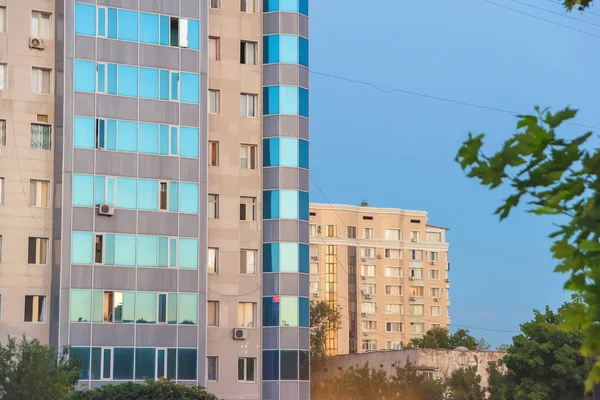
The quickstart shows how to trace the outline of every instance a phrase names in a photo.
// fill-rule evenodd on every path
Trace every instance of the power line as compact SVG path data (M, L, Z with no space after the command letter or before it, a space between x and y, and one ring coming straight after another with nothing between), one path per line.
M573 20L584 23L600 27L600 24L595 23L586 21L578 18L576 18L566 15L540 7L524 2L517 0L510 0L516 3L524 5L529 7L547 12L556 15Z
M434 95L387 86L379 85L371 82L345 77L338 75L312 70L311 69L310 74L318 75L329 78L336 79L347 82L371 87L385 94L400 93L435 100L476 108L502 113L514 116L518 116L522 114L517 112L505 109L478 104ZM565 122L565 124L587 128L600 130L600 127L571 122Z
M543 18L538 16L521 11L489 0L482 0L491 4L522 14L527 16L559 26L578 32L591 36L598 38L600 38L600 36L595 34L565 25Z

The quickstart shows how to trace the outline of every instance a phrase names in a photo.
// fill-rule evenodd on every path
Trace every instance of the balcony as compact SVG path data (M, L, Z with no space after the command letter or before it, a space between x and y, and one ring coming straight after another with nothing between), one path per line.
M410 260L409 263L409 267L412 268L423 268L423 261L421 260Z

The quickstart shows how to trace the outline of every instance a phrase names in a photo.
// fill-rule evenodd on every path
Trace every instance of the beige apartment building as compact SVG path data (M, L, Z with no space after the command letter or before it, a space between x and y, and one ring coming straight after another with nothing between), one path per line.
M340 308L342 316L342 328L336 332L328 332L328 355L352 354L387 349L400 349L413 338L422 336L426 331L436 326L449 327L450 288L448 252L449 246L446 240L447 229L428 224L427 212L385 208L370 207L365 201L361 206L318 204L310 204L310 294L312 300L325 300Z

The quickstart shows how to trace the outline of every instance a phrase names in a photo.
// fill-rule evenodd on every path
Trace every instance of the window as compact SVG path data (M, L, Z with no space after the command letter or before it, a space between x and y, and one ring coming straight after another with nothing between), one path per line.
M363 314L364 313L371 314L375 314L376 312L376 303L370 302L366 302L361 304Z
M411 231L410 233L410 237L412 242L416 242L420 241L420 236L421 232L419 231Z
M168 206L169 191L168 190L168 182L161 181L160 183L159 181L159 210L167 211L169 209Z
M319 272L319 264L317 263L310 263L310 274L318 274Z
M441 314L441 310L440 306L430 306L430 316L440 316Z
M255 382L256 378L256 372L255 374L256 366L256 358L238 358L238 382Z
M256 272L256 260L257 250L241 250L240 263L240 273L243 274L254 275Z
M240 96L240 116L243 117L252 118L256 117L256 109L257 95L253 94L242 93Z
M209 166L218 166L219 164L219 142L215 141L209 141Z
M385 249L385 258L388 259L400 259L401 257L401 250L397 249Z
M362 276L375 277L375 266L373 265L362 265L361 274Z
M424 314L424 306L420 304L419 305L415 304L411 304L409 309L412 316L423 316Z
M51 21L51 14L49 13L34 11L32 11L31 18L31 35L29 36L46 39L51 39L52 30Z
M46 296L36 295L25 295L25 305L24 322L45 322L46 302Z
M256 221L256 198L252 197L240 197L240 221Z
M5 33L6 31L6 7L2 6L1 8L0 6L0 33Z
M4 205L5 203L5 178L1 177L0 178L0 205Z
M105 322L124 322L123 314L124 308L124 292L106 291L103 294L103 316L102 320ZM140 314L140 312L136 310L136 314ZM128 320L127 318L124 320ZM134 302L135 300L131 301Z
M49 193L49 181L34 180L30 180L30 184L29 205L33 207L48 207Z
M257 43L248 41L241 41L240 46L240 63L250 65L256 65L256 55Z
M415 269L410 269L410 276L412 279L416 279L420 280L423 279L422 273L422 269L418 268L413 268Z
M213 327L219 326L219 302L217 301L208 301L208 326L215 326Z
M47 69L43 68L33 67L32 72L31 89L32 93L40 94L44 94L46 95L51 94L51 69Z
M5 147L6 145L6 120L2 119L0 119L0 147ZM0 66L0 71L1 69L1 64ZM1 91L2 87L0 87L0 89ZM0 84L1 86L1 82L0 80ZM0 76L0 79L1 81L1 77ZM0 74L1 75L1 71Z
M238 327L257 327L256 320L256 311L257 307L256 303L246 302L239 302L238 305Z
M363 288L363 293L366 294L375 295L376 293L376 285L374 284L365 284L361 287Z
M414 261L422 261L422 250L410 250L411 254L411 260Z
M218 381L219 375L219 358L215 356L208 356L207 358L208 380L211 381Z
M403 329L402 328L402 323L400 322L386 322L386 332L398 333L402 333Z
M363 239L374 239L374 232L373 228L363 228Z
M368 340L362 340L362 350L365 351L375 351L377 348L376 344L376 340L372 340L370 339Z
M438 262L439 260L439 252L435 251L429 251L428 254L430 263L431 262Z
M208 273L217 274L218 274L219 270L219 252L218 248L208 248L208 252L207 271Z
M209 95L210 105L209 112L215 114L220 114L220 92L219 90L209 89Z
M423 334L424 332L424 324L422 323L411 323L411 333L414 334Z
M319 291L319 283L318 281L314 281L309 283L309 288L311 293L318 293Z
M375 248L369 247L364 247L361 249L362 257L363 258L374 258L375 256Z
M219 196L215 194L209 194L208 197L208 218L211 219L218 219L219 211Z
M423 297L424 295L424 287L422 286L411 286L409 289L410 296L413 297Z
M388 314L402 314L403 310L403 308L402 304L396 303L386 303L385 306L385 313Z
M434 280L439 280L440 278L440 271L436 269L434 270L429 270L429 279Z
M240 147L240 167L243 169L256 169L256 164L257 146L251 145L242 144Z
M442 240L442 233L440 232L426 232L426 240L430 242L441 242Z
M209 59L216 60L220 60L220 38L211 36L209 38Z
M7 64L3 63L0 63L0 90L4 90L7 88L8 82L7 68Z
M315 224L311 224L309 225L310 233L310 237L317 237L318 235L318 226Z
M347 237L352 239L356 239L356 227L354 226L348 226L347 229Z
M28 264L34 264L43 265L47 264L48 238L29 237L28 250Z
M210 0L210 8L216 9L220 9L221 7L221 0Z
M256 11L256 3L255 5L256 0L241 0L241 4L240 8L241 12L251 13L255 13Z
M318 258L319 250L319 246L317 245L310 245L310 258L313 260L317 260Z
M337 237L337 226L335 225L326 225L326 236L329 237Z
M104 235L100 234L96 234L98 235L95 235L94 254L94 262L97 264L103 264L104 262ZM113 240L114 242L114 237Z
M430 297L435 298L440 298L441 296L441 290L440 288L436 288L432 287L433 288L429 288L429 293Z
M401 278L402 276L402 269L399 267L386 267L385 270L385 276L388 277L392 277Z
M376 331L377 329L376 321L362 321L362 326L363 330L372 331Z
M403 347L401 342L393 341L388 340L387 342L386 340L386 349L389 350L402 350L402 346Z
M398 285L386 285L385 288L385 294L387 295L398 296L402 296L402 287Z
M401 231L397 229L386 229L385 232L385 239L388 240L401 240Z
M38 124L31 124L30 133L30 149L35 150L51 150L51 129L50 125Z

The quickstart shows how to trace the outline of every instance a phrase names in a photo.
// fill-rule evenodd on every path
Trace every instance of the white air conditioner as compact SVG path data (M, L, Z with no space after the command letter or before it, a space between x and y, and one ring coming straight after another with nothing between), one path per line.
M415 278L411 276L410 275L409 280L411 280L411 281L415 279Z
M434 297L434 302L439 302L440 299L437 297L435 299Z
M412 238L411 241L412 242L417 242L417 239L416 238Z
M101 215L109 216L113 216L115 212L115 208L113 205L105 204L100 204L98 208L98 214Z
M365 299L372 299L372 294L368 293L365 293L364 295Z
M312 292L312 297L318 298L319 297L319 293L315 292L313 294Z
M360 259L364 262L367 260L365 259L367 258L363 257Z
M448 278L446 278L445 281L446 283L450 283L450 279Z
M363 317L367 317L368 314L366 312L362 312L361 315Z
M247 332L245 329L235 328L233 330L233 339L236 340L246 340L248 335L247 336Z
M379 253L377 256L377 259L381 259L382 257Z
M366 276L362 275L361 274L361 279L364 280L368 279L367 278Z
M410 301L416 301L416 297L412 296L410 297Z
M30 37L29 40L29 47L33 49L43 50L45 47L45 40L41 38L34 37Z

